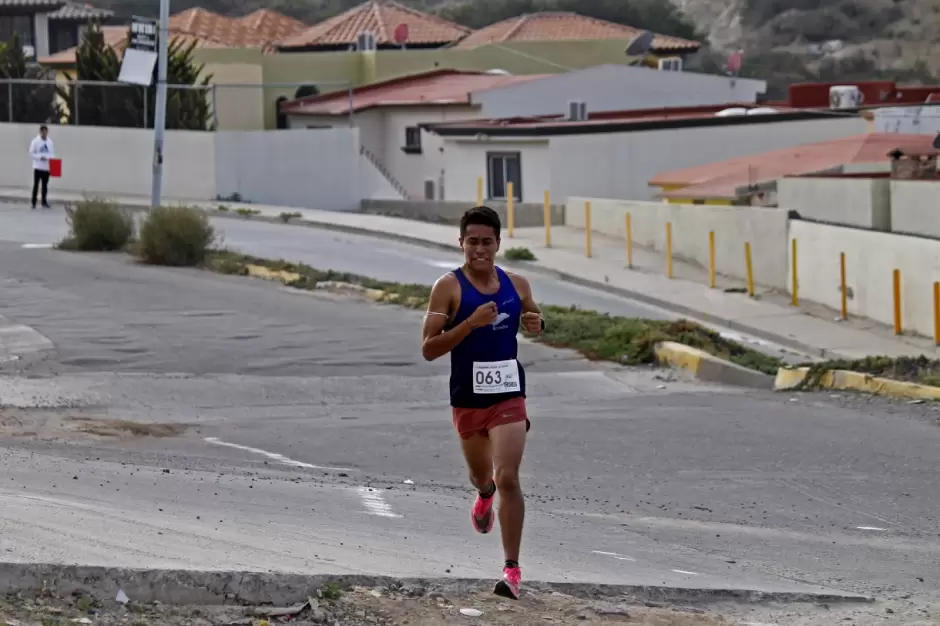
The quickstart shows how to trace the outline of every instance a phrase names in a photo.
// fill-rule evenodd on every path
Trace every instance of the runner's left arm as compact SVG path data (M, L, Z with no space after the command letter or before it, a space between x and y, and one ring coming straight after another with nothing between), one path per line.
M522 325L525 331L534 334L540 334L544 329L544 319L540 308L534 297L530 283L524 277L517 275L513 275L513 281L522 301Z

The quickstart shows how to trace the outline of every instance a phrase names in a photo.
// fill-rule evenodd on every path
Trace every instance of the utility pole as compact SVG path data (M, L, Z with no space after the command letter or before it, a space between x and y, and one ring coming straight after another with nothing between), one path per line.
M167 96L167 79L169 24L169 0L160 0L158 38L158 59L154 129L154 143L151 208L155 208L161 205L166 114Z

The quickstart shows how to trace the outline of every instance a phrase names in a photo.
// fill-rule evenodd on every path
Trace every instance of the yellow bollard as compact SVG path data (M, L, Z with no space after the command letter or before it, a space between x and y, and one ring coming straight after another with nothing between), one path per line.
M477 177L477 206L482 206L484 202L484 187L483 183L484 181L483 177Z
M626 249L627 267L632 269L632 230L631 213L628 211L625 215L626 241Z
M550 193L547 189L544 193L544 213L543 218L545 229L545 246L550 249L551 245L551 216Z
M512 182L507 182L507 233L510 238L514 238L514 208L515 210L514 186Z
M901 275L899 269L894 269L893 274L893 288L894 322L894 330L896 335L900 335L903 333L902 322L901 291Z
M792 240L792 256L791 260L792 264L792 306L799 306L799 289L798 274L797 251L797 241L794 237Z
M666 222L666 250L667 272L667 277L671 279L673 276L672 242L672 226L671 222Z
M847 295L846 264L846 258L844 252L840 254L840 273L841 295L841 312L842 320L848 320Z
M709 282L710 288L716 288L716 264L715 241L715 235L714 231L709 231Z
M753 297L755 296L755 292L751 251L751 247L749 242L745 242L745 254L747 282L747 289L749 296Z
M585 201L585 222L586 244L586 255L589 259L592 255L592 238L591 215L591 201Z
M940 346L940 282L934 282L933 286L934 306L934 325L935 345Z

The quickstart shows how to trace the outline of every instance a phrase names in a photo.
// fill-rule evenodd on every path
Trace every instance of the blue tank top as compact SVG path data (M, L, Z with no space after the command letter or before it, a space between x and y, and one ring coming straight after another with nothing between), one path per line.
M510 278L504 271L497 267L496 272L499 279L499 290L494 294L483 294L474 287L460 268L453 271L461 287L461 300L454 319L447 329L453 328L467 320L478 307L489 302L496 302L498 315L495 324L475 329L451 351L451 367L450 386L451 406L457 408L487 408L511 398L525 397L525 373L517 358L518 347L517 340L522 311L522 302Z

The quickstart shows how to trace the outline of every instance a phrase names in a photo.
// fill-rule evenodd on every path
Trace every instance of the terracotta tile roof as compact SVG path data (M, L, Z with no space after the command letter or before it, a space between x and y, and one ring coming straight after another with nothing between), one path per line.
M369 31L375 34L377 45L394 45L394 32L399 25L404 24L409 28L408 44L435 44L444 45L458 41L470 33L470 29L431 14L425 13L390 0L370 0L370 1L324 21L295 36L286 38L279 43L280 48L297 48L323 46L347 45L355 43L359 32Z
M472 93L507 85L539 79L543 75L528 75L514 76L452 70L437 70L429 72L401 77L355 89L353 93L353 111L359 111L370 108L386 106L470 105ZM292 114L325 115L349 114L349 93L344 91L309 97L285 103L282 110Z
M262 48L283 37L303 31L307 26L301 22L269 9L261 9L236 20L201 8L192 8L171 16L169 24L171 36L188 43L195 39L198 47L222 48L227 47ZM106 26L102 28L107 44L122 54L126 44L128 26ZM74 65L76 49L72 48L41 59L39 63L53 66Z
M128 25L102 26L101 29L104 36L105 44L115 49L119 57L122 57L127 44ZM67 67L73 67L76 62L77 48L73 47L43 58L39 59L39 64L54 67L58 66ZM171 41L177 40L187 44L195 40L197 47L218 48L228 47L220 43L196 37L192 35L171 30Z
M279 41L307 30L310 26L300 21L269 9L259 9L235 21L246 25L249 30L259 33L266 43Z
M67 3L65 0L0 0L0 7L30 7L41 8L60 7Z
M845 165L869 163L889 163L888 153L898 148L906 152L930 151L933 135L882 133L872 133L773 151L695 167L660 173L648 182L652 186L685 185L680 189L661 194L668 198L736 198L739 189L751 184L770 182L784 177L811 174L834 169Z
M109 19L114 16L114 12L110 10L98 8L86 3L68 2L57 10L48 15L48 19L53 20L102 20Z
M581 15L569 12L544 12L522 15L496 23L476 31L458 43L454 48L461 49L468 49L490 44L530 41L615 40L623 40L624 44L642 31L639 29ZM653 50L664 51L695 51L701 47L701 43L665 35L656 35L653 42Z

